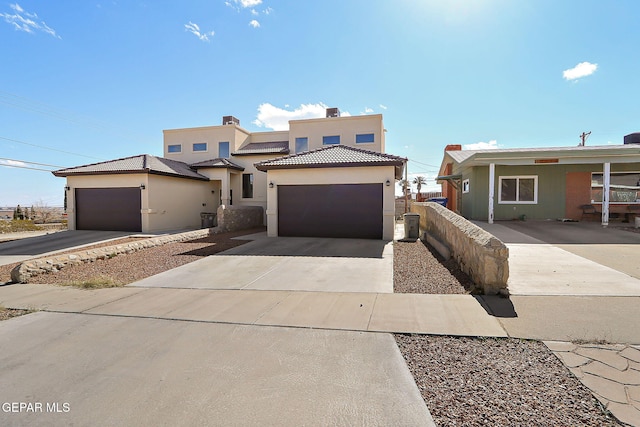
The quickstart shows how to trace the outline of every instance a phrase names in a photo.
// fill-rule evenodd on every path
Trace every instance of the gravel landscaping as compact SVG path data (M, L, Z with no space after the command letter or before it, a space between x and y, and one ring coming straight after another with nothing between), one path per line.
M0 307L0 321L7 320L11 318L20 316L31 313L32 312L31 310L13 309L9 309L2 307Z
M448 294L468 294L473 284L469 277L460 270L453 259L446 261L434 250L418 240L417 242L394 242L394 293Z
M63 284L70 282L81 282L98 278L111 278L116 284L125 285L162 272L174 268L246 243L249 240L236 240L231 238L264 231L264 228L216 234L200 239L166 244L128 254L123 254L104 260L98 260L92 263L66 267L55 273L39 275L29 278L28 283ZM0 282L6 282L10 280L10 270L18 264L7 266L0 266ZM91 247L103 247L118 243L113 241Z
M593 396L541 342L512 339L488 339L439 336L396 335L396 340L437 426L616 426L623 425L605 411Z
M514 339L475 338L395 334L396 342L437 425L442 426L615 426L622 425L604 410L586 387L582 385L542 342ZM417 242L394 242L394 292L432 294L465 294L472 285L471 280L450 261L446 262L432 249L418 240Z

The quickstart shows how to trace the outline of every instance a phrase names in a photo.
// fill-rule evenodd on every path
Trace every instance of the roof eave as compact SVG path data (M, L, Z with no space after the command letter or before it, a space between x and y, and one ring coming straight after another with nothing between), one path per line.
M325 168L354 167L378 167L383 166L398 167L402 168L404 164L404 161L388 161L384 162L364 162L342 163L333 163L311 164L284 164L278 165L254 164L257 170L265 172L269 170L294 169Z

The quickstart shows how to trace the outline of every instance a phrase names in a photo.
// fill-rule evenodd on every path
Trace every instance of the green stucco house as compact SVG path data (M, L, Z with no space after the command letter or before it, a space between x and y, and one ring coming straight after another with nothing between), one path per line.
M449 199L448 207L468 219L492 222L496 220L529 219L539 220L562 219L600 221L606 226L610 220L630 221L640 209L640 143L626 143L635 139L628 137L640 134L632 134L625 138L625 144L616 145L476 150L463 150L459 144L446 146L437 181L443 186L443 195Z

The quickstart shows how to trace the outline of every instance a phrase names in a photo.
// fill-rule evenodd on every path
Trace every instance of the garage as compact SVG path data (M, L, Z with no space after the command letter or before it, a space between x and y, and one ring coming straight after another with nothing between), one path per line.
M282 185L278 187L278 236L332 237L374 239L381 239L383 235L383 184L339 184L317 185Z
M75 188L76 229L85 230L131 231L136 232L142 231L141 204L141 190L137 187L122 187L118 188Z

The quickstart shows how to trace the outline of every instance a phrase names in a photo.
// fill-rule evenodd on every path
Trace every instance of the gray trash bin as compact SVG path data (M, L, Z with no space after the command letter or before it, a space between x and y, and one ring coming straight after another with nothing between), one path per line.
M201 228L210 228L214 227L215 218L216 214L214 213L205 212L201 212Z
M416 213L407 213L403 215L404 225L405 239L419 239L419 229L420 215Z

